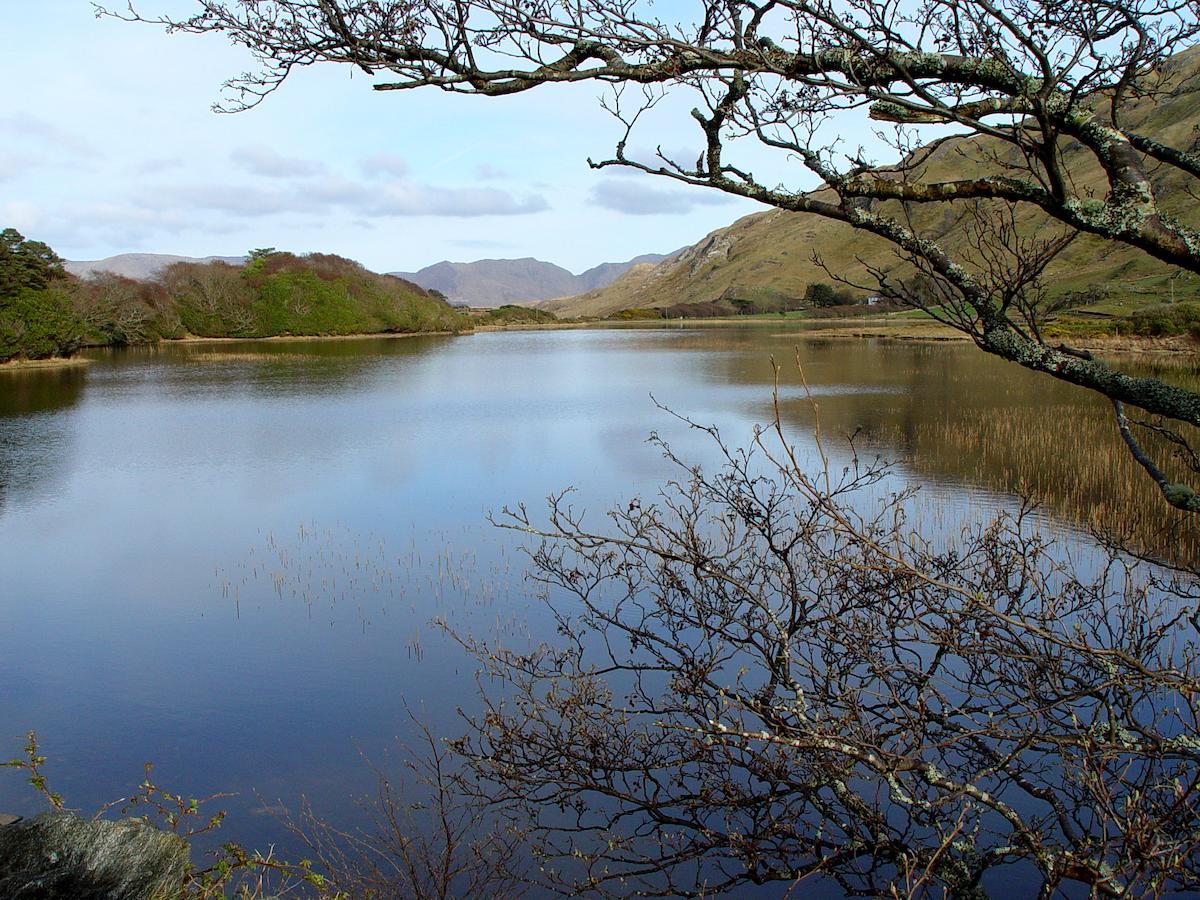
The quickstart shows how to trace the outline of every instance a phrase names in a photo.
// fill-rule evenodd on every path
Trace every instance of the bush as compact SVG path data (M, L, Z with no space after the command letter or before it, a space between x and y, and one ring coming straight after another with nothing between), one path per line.
M559 321L555 315L545 310L508 304L489 311L479 319L481 324L490 325L533 324L545 324Z
M56 356L68 356L84 344L84 325L73 309L71 292L66 282L59 281L42 290L23 288L10 297L0 298L0 362L15 358L40 359Z
M176 306L161 283L137 281L110 273L101 273L80 283L73 290L74 309L85 326L87 343L121 346L149 343L160 339L182 336L183 328Z
M34 359L70 355L83 344L83 325L73 310L70 284L59 257L44 243L27 240L13 228L0 230L0 362L19 357Z
M809 283L805 293L805 299L814 307L827 307L839 304L837 293L831 284L824 283Z
M646 308L631 308L623 310L610 314L607 318L611 320L633 320L660 319L666 317L667 310L659 308Z
M245 337L256 336L254 308L255 291L240 268L217 262L208 264L178 263L167 268L160 277L160 281L173 301L183 328L191 334L216 337L240 336Z
M1180 303L1172 305L1157 305L1135 311L1121 321L1120 332L1143 336L1165 336L1186 334L1200 339L1200 305L1192 303Z
M462 314L440 299L402 279L371 273L354 261L330 254L311 254L302 258L286 252L258 252L243 269L221 263L201 264L182 263L170 267L161 278L163 286L176 305L182 327L193 334L217 337L263 337L285 335L338 335L462 330L466 323Z
M403 279L371 273L354 261L330 254L313 254L303 257L267 249L252 251L245 267L222 263L178 263L167 268L155 282L141 282L107 273L80 282L61 271L57 256L45 245L26 241L9 228L0 241L0 362L18 356L33 358L68 354L83 345L131 345L192 334L207 337L251 338L284 335L341 335L397 332L462 331L467 325L464 315L440 298ZM554 318L547 313L527 311L521 314L540 322Z

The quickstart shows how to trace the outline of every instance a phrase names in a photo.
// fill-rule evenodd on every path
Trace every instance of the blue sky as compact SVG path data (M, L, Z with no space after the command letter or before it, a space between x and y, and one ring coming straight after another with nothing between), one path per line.
M123 252L238 255L253 247L340 253L379 271L415 269L437 261L534 256L578 271L601 262L676 249L758 208L756 204L635 174L590 171L585 159L610 155L619 130L599 106L599 86L543 89L507 99L456 97L433 91L376 93L363 73L329 65L303 71L252 112L222 116L210 110L224 80L252 66L249 56L216 37L169 35L150 27L96 19L87 0L48 0L26 3L0 2L0 76L7 87L0 111L0 224L47 242L68 259L92 259ZM645 137L669 148L694 148L696 128L686 114L690 99L663 108ZM189 7L179 0L142 0L148 11Z

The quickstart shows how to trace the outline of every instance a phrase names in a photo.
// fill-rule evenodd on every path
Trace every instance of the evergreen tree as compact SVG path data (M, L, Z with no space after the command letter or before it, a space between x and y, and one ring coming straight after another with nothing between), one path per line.
M53 280L66 275L61 258L45 243L25 239L23 235L13 228L6 228L0 234L0 298L13 298L23 289L42 290Z

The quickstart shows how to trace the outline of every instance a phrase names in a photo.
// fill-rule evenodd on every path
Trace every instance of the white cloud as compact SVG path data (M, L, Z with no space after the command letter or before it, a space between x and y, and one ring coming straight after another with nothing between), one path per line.
M144 212L164 212L168 210L209 211L235 214L242 217L264 216L287 211L298 211L305 208L298 203L299 192L278 189L226 184L204 184L200 185L148 186L134 189L134 207Z
M376 215L473 217L493 215L523 215L544 211L551 207L541 195L528 195L521 200L506 191L494 189L441 187L407 182L396 182L389 186L377 199L371 208Z
M80 258L80 252L94 247L96 256L109 256L115 247L121 252L140 247L152 249L155 244L161 245L163 236L174 236L190 231L205 233L222 233L222 225L170 210L149 210L118 203L102 203L71 205L34 209L29 203L0 204L0 221L17 228L29 237L44 241L59 252L72 258Z
M20 112L0 117L0 134L5 136L4 141L10 146L16 143L27 143L34 142L73 157L95 159L103 156L90 141L47 120L25 112Z
M535 194L519 198L504 190L437 186L402 180L383 185L367 184L332 176L277 186L214 184L147 186L137 189L133 202L142 210L203 210L245 217L263 217L278 214L302 214L325 215L341 210L362 217L411 217L434 216L462 218L499 215L506 216L536 213L550 208L544 198Z
M323 163L295 157L286 157L269 148L258 146L256 147L240 147L231 152L230 158L235 166L256 176L271 178L302 178L320 175L328 171Z
M8 201L0 204L0 228L12 227L25 233L28 238L31 234L35 239L39 239L36 234L49 221L45 213L33 204L22 201Z
M381 153L372 156L362 161L361 166L363 172L370 177L388 176L402 178L408 175L410 171L410 166L406 160L394 155Z
M480 180L494 180L507 178L508 174L505 170L488 163L481 163L475 167L474 173L476 178Z
M186 165L182 157L174 156L172 157L157 157L140 161L133 167L135 173L142 176L162 173L168 171L182 169Z
M688 213L698 206L708 206L724 204L732 201L729 196L713 190L698 188L687 189L650 187L642 180L622 179L603 179L590 190L590 201L593 205L629 215L679 215Z
M31 155L20 153L0 153L0 182L12 180L28 173L40 165L39 161Z

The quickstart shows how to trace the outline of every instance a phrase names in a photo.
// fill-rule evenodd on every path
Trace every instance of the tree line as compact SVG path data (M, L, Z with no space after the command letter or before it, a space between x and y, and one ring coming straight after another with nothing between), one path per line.
M80 280L67 273L56 253L44 243L28 239L11 227L0 233L0 362L16 358L37 359L69 355L84 346L129 346L188 336L253 338L286 335L336 335L401 332L458 331L468 326L463 315L440 298L402 279L372 273L351 260L328 254L297 255L266 249L252 251L243 267L222 262L173 264L151 281L139 281L106 272Z

